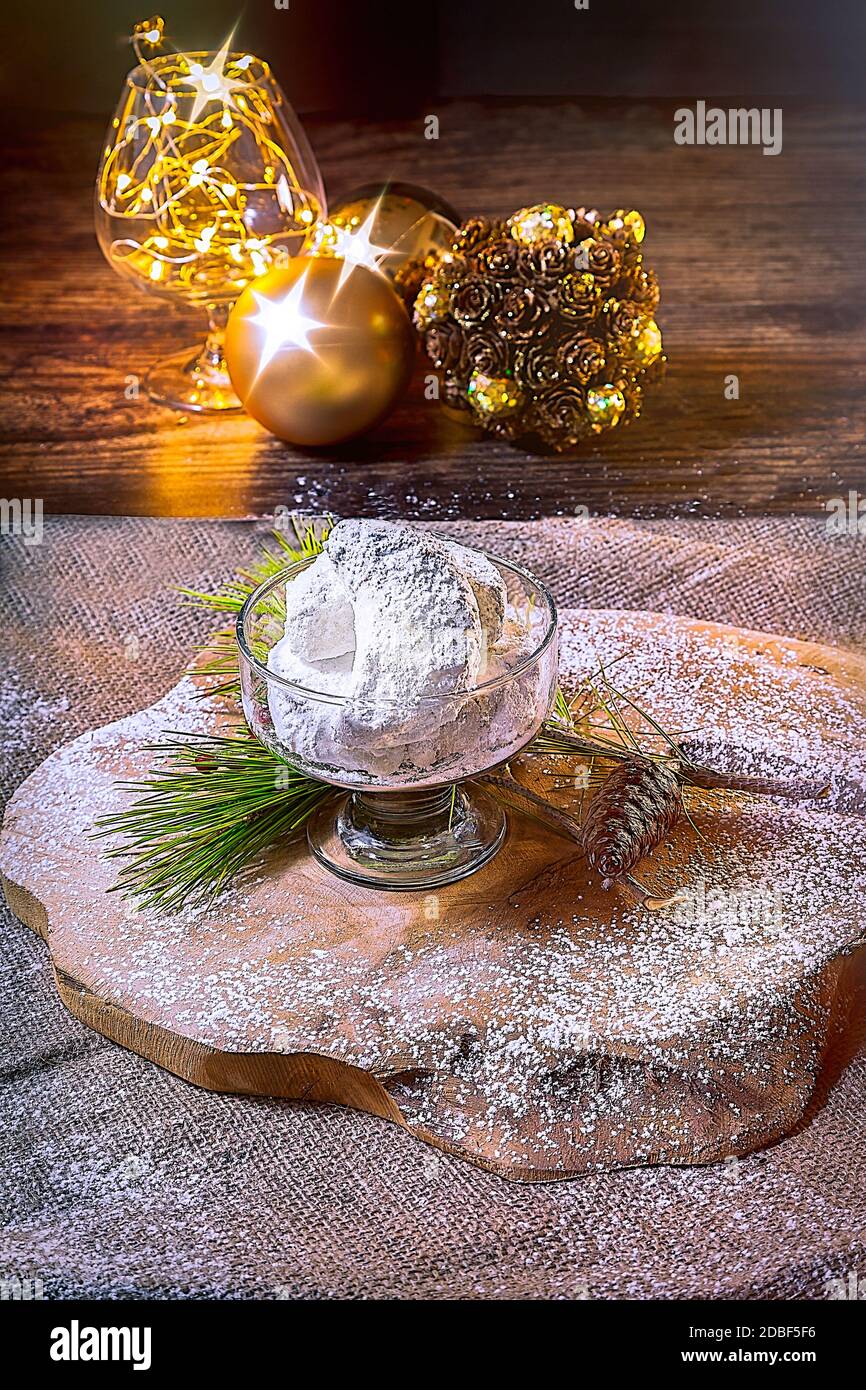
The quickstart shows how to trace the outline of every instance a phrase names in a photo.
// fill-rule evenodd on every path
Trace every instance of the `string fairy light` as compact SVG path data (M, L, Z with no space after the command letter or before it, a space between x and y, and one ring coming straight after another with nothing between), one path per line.
M323 213L319 196L308 188L291 150L293 143L267 63L251 55L231 53L232 33L215 54L181 53L168 46L160 16L136 24L131 40L137 59L103 159L98 182L98 205L103 223L100 232L108 259L122 272L178 298L208 305L232 302L251 280L288 259Z

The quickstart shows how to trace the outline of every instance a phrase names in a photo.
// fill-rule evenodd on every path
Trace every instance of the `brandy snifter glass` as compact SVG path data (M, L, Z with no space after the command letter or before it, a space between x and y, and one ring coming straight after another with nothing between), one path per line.
M185 350L155 364L145 379L151 398L179 410L206 411L239 408L223 356L223 333L230 306L248 283L299 251L306 235L327 210L321 175L302 128L266 64L249 54L221 52L161 53L129 72L104 146L96 186L96 232L106 260L121 276L161 299L203 308L209 320L205 346Z

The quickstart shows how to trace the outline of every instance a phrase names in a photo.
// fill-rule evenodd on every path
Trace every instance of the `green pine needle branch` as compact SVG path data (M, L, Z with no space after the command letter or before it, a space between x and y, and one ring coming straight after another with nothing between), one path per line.
M126 810L99 818L94 837L119 836L123 842L107 850L107 857L125 861L112 890L136 899L142 908L158 907L172 911L209 901L273 844L297 836L316 807L335 790L329 785L309 777L264 747L244 726L225 736L167 732L162 740L144 747L154 758L154 765L143 780L118 783L120 789L135 794L137 802Z
M248 569L238 571L235 578L214 593L182 587L176 591L193 604L220 614L237 614L250 594L262 583L271 578L288 565L301 562L320 553L334 521L329 515L322 524L304 523L296 516L291 517L292 535L288 536L281 531L273 531L277 549L263 548L260 560ZM213 682L201 695L240 697L237 651L233 626L215 634L206 645L197 649L202 654L196 662L196 672Z

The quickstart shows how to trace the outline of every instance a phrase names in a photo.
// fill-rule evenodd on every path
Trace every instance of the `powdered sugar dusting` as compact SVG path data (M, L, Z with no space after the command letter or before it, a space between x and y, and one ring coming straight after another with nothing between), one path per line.
M649 711L669 730L680 731L693 756L721 769L749 775L788 776L818 774L828 781L828 805L844 810L866 811L866 691L860 659L847 657L858 673L847 682L825 669L804 663L802 647L783 639L687 623L671 616L592 612L564 618L561 628L561 669L579 681L604 663L615 685Z

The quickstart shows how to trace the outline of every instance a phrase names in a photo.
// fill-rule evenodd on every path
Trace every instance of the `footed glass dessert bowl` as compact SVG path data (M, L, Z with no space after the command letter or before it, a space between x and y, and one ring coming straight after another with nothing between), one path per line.
M329 798L307 824L309 847L323 865L345 879L378 889L423 890L456 881L488 863L503 842L507 822L502 804L471 780L514 757L537 733L554 699L557 674L557 613L546 586L517 565L392 523L342 522L330 535L323 554L288 567L259 586L246 601L237 622L243 708L249 728L263 744L307 774L346 791L342 798Z

